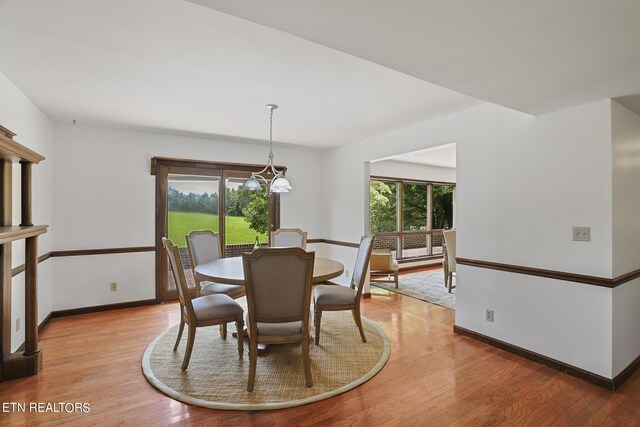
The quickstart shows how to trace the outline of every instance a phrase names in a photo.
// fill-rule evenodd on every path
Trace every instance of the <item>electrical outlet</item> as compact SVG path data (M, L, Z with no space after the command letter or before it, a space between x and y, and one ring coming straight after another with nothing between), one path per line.
M110 290L113 292L117 291L117 282L111 282L110 285Z
M489 309L487 309L486 312L486 321L491 322L495 321L494 320L494 311Z
M21 327L21 318L16 318L15 330L16 332L20 331Z
M345 275L348 279L350 276L350 272L349 270L345 270Z
M590 242L590 227L573 227L573 241L588 242Z

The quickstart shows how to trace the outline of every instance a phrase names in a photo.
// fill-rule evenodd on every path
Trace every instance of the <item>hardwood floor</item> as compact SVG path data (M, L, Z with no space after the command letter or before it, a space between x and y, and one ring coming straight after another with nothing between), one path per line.
M0 383L0 402L88 402L91 409L90 413L21 414L0 412L0 425L161 425L178 424L252 426L297 425L364 425L368 426L459 425L640 425L640 371L614 393L492 347L453 333L454 311L380 289L374 289L374 296L363 303L363 315L378 322L391 339L392 354L385 368L370 381L344 394L305 406L278 411L256 412L217 411L190 406L170 399L149 385L141 372L140 361L145 348L161 332L179 321L177 304L157 305L54 319L42 334L40 343L44 353L44 371L37 376Z

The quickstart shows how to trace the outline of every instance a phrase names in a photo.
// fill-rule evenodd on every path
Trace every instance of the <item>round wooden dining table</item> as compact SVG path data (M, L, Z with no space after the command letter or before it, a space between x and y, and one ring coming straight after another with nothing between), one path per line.
M201 264L195 267L195 274L199 280L238 285L245 285L245 281L242 257L232 257L230 258L223 258L207 263ZM320 257L315 257L314 267L312 283L321 283L325 281L339 276L344 272L344 268L343 264L337 261Z

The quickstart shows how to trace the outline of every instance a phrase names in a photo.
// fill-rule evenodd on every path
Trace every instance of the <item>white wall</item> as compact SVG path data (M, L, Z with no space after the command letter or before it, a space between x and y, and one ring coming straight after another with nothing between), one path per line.
M370 170L371 176L394 177L408 179L424 180L431 181L456 183L456 169L443 167L390 160L370 162Z
M42 111L37 108L23 92L10 81L4 74L0 72L0 124L16 133L15 140L46 157L45 161L33 166L33 219L35 224L52 224L52 195L53 145L53 127L51 122ZM12 316L14 325L17 318L21 318L21 329L17 332L12 327L12 352L24 342L24 272L13 278L12 285ZM38 276L38 310L40 323L51 311L51 259L39 264ZM20 166L14 163L13 172L13 220L16 225L20 223ZM51 227L48 233L38 238L38 249L39 255L50 252L53 231ZM24 263L24 241L13 243L13 268Z
M246 163L265 163L268 152L268 144L251 144L163 134L74 125L55 125L55 153L58 160L54 174L56 238L55 250L64 250L155 245L155 177L150 174L150 160L154 156ZM123 255L97 255L55 258L53 273L55 288L53 303L53 310L155 298L154 258L152 253L136 253ZM298 227L307 230L309 239L322 237L321 203L322 185L322 157L318 151L280 146L275 146L275 163L288 166L287 174L295 190L281 196L281 226L286 227ZM109 282L119 282L119 290L114 293L108 290Z
M640 278L626 283L613 289L613 365L612 372L613 376L618 374L640 355Z
M605 100L541 116L535 117L490 104L483 105L329 151L324 153L324 169L333 172L325 177L325 189L334 188L324 196L324 235L329 239L355 241L364 229L364 202L362 192L364 163L370 160L455 142L457 146L457 206L458 256L468 258L608 277L612 275L612 205L610 100ZM460 326L525 348L607 377L611 376L612 322L611 317L612 291L608 289L512 274L461 267L458 273L456 324ZM576 226L591 226L592 241L587 243L572 242L571 229ZM483 319L486 307L494 309L496 320L492 325Z
M613 275L618 276L640 268L640 223L639 219L640 205L640 116L625 107L616 101L612 101L612 131L613 157L612 161L613 171Z
M639 218L640 204L640 116L613 100L612 105L613 185L613 273L616 277L640 268L640 222ZM640 353L640 278L613 289L613 374L616 375L632 362Z

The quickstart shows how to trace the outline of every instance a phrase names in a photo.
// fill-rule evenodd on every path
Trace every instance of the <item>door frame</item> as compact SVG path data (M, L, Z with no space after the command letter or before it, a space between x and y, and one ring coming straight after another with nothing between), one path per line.
M168 176L174 174L220 177L219 190L219 230L221 237L225 240L225 217L224 213L226 208L225 198L226 178L230 175L240 176L244 175L248 177L251 172L258 172L263 169L264 165L208 161L159 157L152 157L151 162L151 175L155 175L155 247L156 303L177 299L177 291L171 291L167 289L168 279L168 258L162 246L162 238L167 236L168 230ZM269 232L280 228L280 193L271 193L269 197ZM222 239L222 257L226 257L226 243ZM275 166L279 170L287 171L285 166Z

